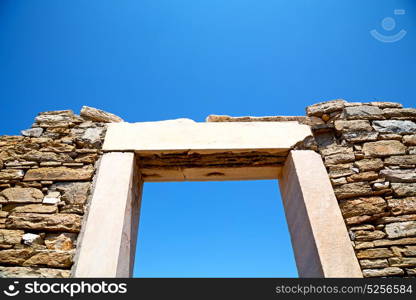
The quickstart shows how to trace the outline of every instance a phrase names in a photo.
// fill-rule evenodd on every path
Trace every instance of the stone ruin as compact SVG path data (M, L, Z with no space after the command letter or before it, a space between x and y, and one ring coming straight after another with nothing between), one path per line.
M306 110L307 116L235 117L211 115L206 122L296 122L310 126L312 135L296 145L294 149L313 150L320 154L324 163L350 237L363 277L416 277L416 108L403 108L400 103L386 102L352 103L340 99L311 105ZM31 129L23 130L21 136L0 136L0 277L72 277L78 246L82 240L81 232L86 222L88 206L94 190L94 177L99 166L103 143L108 123L124 121L115 115L89 107L83 107L79 116L68 110L39 113Z

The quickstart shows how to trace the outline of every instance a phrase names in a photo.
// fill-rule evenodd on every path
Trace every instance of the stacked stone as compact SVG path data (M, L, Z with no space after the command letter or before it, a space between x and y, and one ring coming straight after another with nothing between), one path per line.
M352 240L353 246L365 277L403 276L408 277L416 277L416 108L403 108L401 104L389 102L349 103L343 100L335 100L312 105L307 108L307 115L313 123L312 127L318 150L322 156Z
M0 136L0 277L69 277L83 217L92 186L92 181L96 168L95 166L101 155L101 147L106 129L106 123L122 121L119 117L90 107L83 107L79 117L69 110L45 112L38 115L31 129L22 131L22 136Z

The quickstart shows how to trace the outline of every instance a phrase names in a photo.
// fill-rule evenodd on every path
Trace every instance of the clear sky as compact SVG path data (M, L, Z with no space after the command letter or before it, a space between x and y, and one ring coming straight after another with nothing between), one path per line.
M202 122L208 114L253 115L303 115L305 106L324 100L342 98L352 101L398 101L407 106L416 107L416 2L412 0L279 0L70 0L0 0L0 134L14 134L30 126L37 112L69 108L78 113L82 105L94 106L118 114L129 122L159 120L186 117ZM276 181L253 182L177 183L145 184L135 276L215 276L280 277L297 276ZM370 30L377 30L375 38L370 34ZM382 42L401 38L395 42Z

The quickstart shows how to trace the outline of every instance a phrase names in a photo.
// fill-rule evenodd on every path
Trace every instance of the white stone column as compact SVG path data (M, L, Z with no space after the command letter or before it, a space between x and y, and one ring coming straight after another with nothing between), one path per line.
M281 180L279 182L287 220L290 232L298 270L300 277L363 277L356 257L342 216L325 167L319 154L312 151L291 151L285 163Z
M83 233L74 271L74 277L131 277L133 268L142 188L143 183L138 178L138 173L135 169L135 162L134 153L111 152L103 155L99 168L95 188L93 193L90 207Z

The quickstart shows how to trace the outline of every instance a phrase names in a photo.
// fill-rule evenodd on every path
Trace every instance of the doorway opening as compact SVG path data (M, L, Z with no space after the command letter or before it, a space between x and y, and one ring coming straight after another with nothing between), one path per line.
M188 182L170 182L156 183L146 182L144 186L140 220L133 275L135 277L297 277L298 275L283 206L280 196L277 180L257 180L252 181Z

